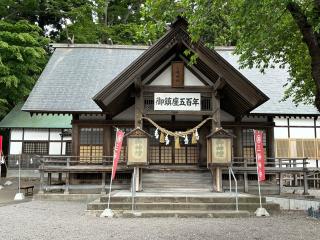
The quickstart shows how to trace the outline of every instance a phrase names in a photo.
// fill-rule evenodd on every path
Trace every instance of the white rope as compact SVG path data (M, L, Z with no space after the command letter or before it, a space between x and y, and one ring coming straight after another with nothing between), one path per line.
M173 132L164 128L160 126L151 119L147 117L143 117L140 119L145 119L147 120L155 127L165 134L170 136L177 137L181 137L185 138L185 136L189 134L193 134L198 129L204 125L208 120L212 120L216 121L213 117L209 117L204 120L196 126L193 128L183 132L179 131L180 132Z

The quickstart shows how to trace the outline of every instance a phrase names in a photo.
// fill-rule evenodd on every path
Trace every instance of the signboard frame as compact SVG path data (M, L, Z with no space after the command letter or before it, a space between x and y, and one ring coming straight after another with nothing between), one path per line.
M154 93L154 111L201 111L201 93L197 93L177 92L162 92L160 93Z
M233 150L233 141L234 135L221 128L216 131L212 133L207 136L207 166L208 168L215 167L228 167L230 166L232 162ZM217 156L216 149L216 145L219 141L223 141L226 154L224 157L221 157Z
M148 165L149 161L149 153L150 135L141 129L140 128L136 128L130 132L124 137L128 138L126 139L127 143L127 165L134 166L139 166ZM135 139L143 140L142 141L142 143L145 150L142 157L144 159L137 161L137 160L134 156L134 154L133 150L134 146L133 146Z

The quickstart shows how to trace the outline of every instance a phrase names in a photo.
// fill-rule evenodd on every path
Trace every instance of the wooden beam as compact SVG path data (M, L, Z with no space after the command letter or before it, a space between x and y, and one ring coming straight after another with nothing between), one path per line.
M155 78L168 66L169 66L170 62L175 58L176 54L175 53L173 54L165 61L161 64L160 63L159 67L155 70L149 75L142 80L142 84L145 85L149 83Z
M145 115L195 115L199 116L206 115L212 116L213 112L214 111L167 111L163 110L161 111L147 111L146 110Z
M141 79L137 79L135 82L135 89L137 90L135 93L135 127L140 127L142 130L142 118L144 110L144 104L143 99L142 86Z
M214 83L214 88L216 91L220 90L226 85L226 81L220 77L219 77L215 84Z
M183 88L172 88L169 86L154 86L146 85L144 86L143 87L143 91L146 92L179 92L198 93L209 93L213 92L213 87L209 86L186 86Z
M186 64L188 69L196 75L204 84L208 84L209 86L213 86L213 81L211 80L207 77L200 71L196 68L194 64L190 64L190 62L186 57L181 54L179 54L179 56Z
M177 44L177 40L172 41L168 41L168 39L172 39L171 33L168 33L165 37L159 40L158 43L151 48L143 54L127 68L127 70L116 78L96 95L94 98L96 100L101 100L106 106L114 99L121 94L121 92L133 83L134 77L140 76L153 64L160 60L164 56Z

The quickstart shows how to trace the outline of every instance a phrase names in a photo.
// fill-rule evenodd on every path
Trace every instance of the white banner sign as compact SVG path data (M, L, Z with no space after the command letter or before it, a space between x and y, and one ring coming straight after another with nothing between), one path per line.
M200 111L201 109L201 97L200 93L154 93L154 109L155 111L160 110L164 110L183 111Z

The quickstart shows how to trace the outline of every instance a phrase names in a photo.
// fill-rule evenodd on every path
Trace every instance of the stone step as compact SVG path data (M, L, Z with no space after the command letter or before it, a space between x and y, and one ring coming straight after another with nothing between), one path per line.
M208 184L199 183L195 184L189 183L191 184L177 183L142 183L142 188L187 188L194 188L192 189L201 188L212 188L212 185Z
M207 186L203 187L198 187L192 188L189 186L188 188L184 187L178 187L180 186L172 187L160 187L156 188L156 187L151 186L149 187L143 187L143 189L149 192L167 193L189 193L206 192L212 192L212 187Z
M164 203L136 203L134 208L138 211L152 210L153 211L173 211L177 210L181 211L186 210L191 211L189 210L198 211L210 211L223 210L232 211L236 209L235 203L168 203L162 202ZM130 210L132 207L131 203L124 203L110 202L110 208L114 210ZM239 203L239 210L253 212L259 207L259 203ZM92 202L87 205L87 210L103 210L107 208L107 203L96 202ZM265 203L262 207L266 208L268 212L272 213L279 212L280 208L278 204L269 203Z
M190 171L186 172L182 171L149 171L143 172L142 179L142 187L145 189L155 189L161 191L165 189L170 192L175 191L179 191L178 188L185 189L189 191L201 191L206 191L212 188L212 181L211 174L207 171Z
M169 197L163 196L159 197L155 196L153 197L150 196L146 197L135 197L135 202L138 203L163 203L161 202L168 203L235 203L235 197L216 197L212 198L208 197L193 197L189 196L185 197ZM259 203L259 197L254 196L250 196L248 197L240 197L239 199L239 203ZM130 197L111 197L111 202L124 203L130 203L132 202L132 198ZM108 196L102 196L101 198L100 196L100 201L98 200L95 202L107 203L108 201ZM262 196L262 203L266 203L266 199Z
M114 217L129 218L153 218L155 217L160 218L164 217L165 218L169 217L186 218L243 218L250 217L250 212L248 211L212 211L196 211L186 210L164 211L154 211L156 210L137 211L133 212L129 210L130 211L113 211L114 215ZM88 216L89 215L100 216L103 211L104 210L97 210L93 211L87 211Z
M143 179L165 179L169 178L176 179L184 179L188 180L195 179L211 179L211 175L205 176L207 175L200 175L202 176L197 175L193 175L189 174L180 175L172 174L164 175L148 174L149 175L143 174Z
M208 178L189 178L183 177L179 178L167 177L160 178L156 177L147 177L149 178L142 177L143 181L169 181L167 180L175 181L179 181L183 180L184 181L189 181L191 182L196 181L194 182L199 181L206 181L210 182L211 181L211 177L210 179Z
M156 180L158 179L148 180L142 179L142 183L147 184L153 184L160 183L167 184L171 183L180 184L208 184L212 183L212 181L202 180L192 180L194 181L188 180L182 180L184 179L178 180L172 180L174 179L166 180Z

